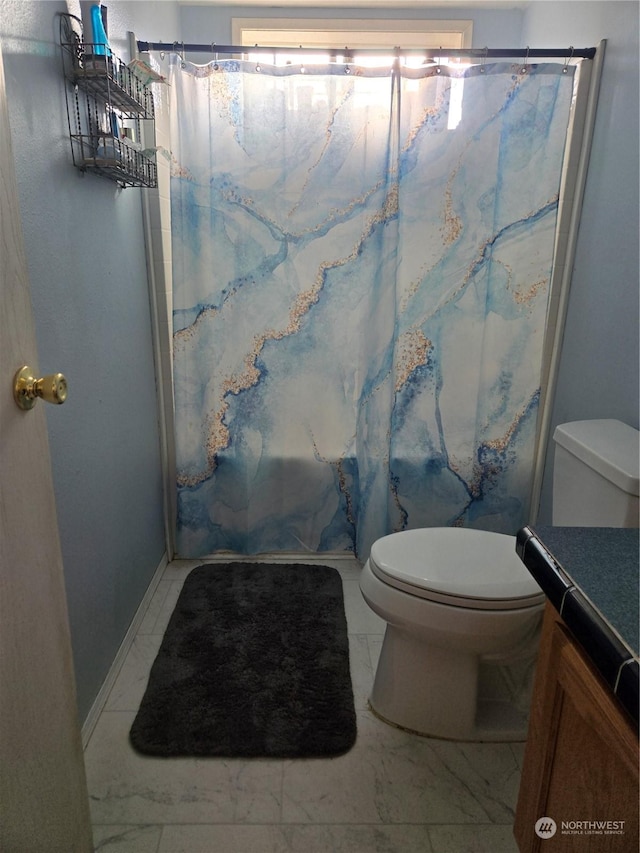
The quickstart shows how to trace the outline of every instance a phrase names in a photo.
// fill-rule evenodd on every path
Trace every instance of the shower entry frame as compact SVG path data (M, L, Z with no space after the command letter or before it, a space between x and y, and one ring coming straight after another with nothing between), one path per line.
M602 39L596 47L581 49L540 49L536 48L492 49L395 50L396 61L405 54L419 53L435 64L443 57L470 58L481 64L489 58L511 58L524 61L543 58L564 59L565 65L582 60L574 88L563 162L541 373L541 394L531 495L531 523L535 523L541 493L544 468L550 437L550 426L572 275L606 45ZM175 546L177 506L172 347L172 285L170 229L169 116L167 87L156 83L152 87L154 95L157 145L167 156L158 158L158 189L142 189L143 213L158 394L164 493L165 541L169 560L178 555ZM160 43L138 40L130 32L129 43L132 58L147 52L175 53L184 60L185 53L227 54L242 57L248 54L300 53L305 55L327 51L261 46L194 44L180 42ZM353 63L358 54L376 54L375 50L345 48L346 57ZM305 553L305 559L327 559L328 553ZM389 56L389 49L377 51ZM158 62L150 56L150 65Z

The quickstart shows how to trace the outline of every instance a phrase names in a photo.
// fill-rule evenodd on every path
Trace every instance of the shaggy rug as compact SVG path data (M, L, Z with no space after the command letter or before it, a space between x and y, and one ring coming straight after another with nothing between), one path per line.
M149 676L148 685L130 732L131 744L141 753L158 756L291 757L334 756L348 751L356 740L356 722L350 674L348 640L340 574L334 569L318 565L232 563L200 566L188 575Z

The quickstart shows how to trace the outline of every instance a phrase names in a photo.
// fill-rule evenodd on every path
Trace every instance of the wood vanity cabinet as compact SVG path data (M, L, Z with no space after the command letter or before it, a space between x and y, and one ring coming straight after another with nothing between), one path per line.
M579 646L554 608L547 602L544 620L531 709L530 722L514 828L514 834L521 853L540 851L544 853L638 853L638 803L639 789L637 729ZM535 824L543 816L556 822L555 835L543 837L536 834ZM612 827L623 821L622 834L609 834ZM607 827L601 825L608 821L613 822Z

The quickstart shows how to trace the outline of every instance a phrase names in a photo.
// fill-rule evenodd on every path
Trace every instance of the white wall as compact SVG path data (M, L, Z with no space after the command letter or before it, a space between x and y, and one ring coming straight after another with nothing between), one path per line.
M589 2L533 2L527 10L523 26L523 42L531 45L588 47L607 39L602 81L574 269L551 428L566 421L599 418L616 418L638 428L639 408L639 354L638 350L639 290L639 142L639 4L635 2ZM551 523L552 445L547 456L539 522Z
M157 409L146 267L142 227L140 188L117 189L116 185L91 174L83 175L72 166L55 12L79 13L79 2L34 2L30 0L0 0L0 37L3 49L14 154L38 338L40 367L43 372L63 371L69 381L69 397L63 407L46 407L81 719L85 719L165 549ZM116 50L126 45L126 31L144 29L153 39L178 29L177 4L162 2L149 17L150 2L108 2L110 37Z

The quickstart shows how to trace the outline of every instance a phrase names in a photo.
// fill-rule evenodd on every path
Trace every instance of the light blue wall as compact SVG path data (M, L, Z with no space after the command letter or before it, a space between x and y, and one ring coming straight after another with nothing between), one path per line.
M47 412L81 715L86 716L164 550L158 429L139 189L118 190L105 180L81 174L71 166L54 17L56 11L80 12L78 0L0 0L0 36L3 46L16 165L42 370L66 372L71 391L66 405ZM638 3L634 2L572 2L533 2L526 10L453 8L397 11L404 17L473 18L473 46L586 46L609 40L553 420L557 422L585 417L616 417L638 426ZM171 0L136 2L109 1L109 32L116 50L126 52L126 30L145 40L231 41L230 17L389 17L385 10L249 7L179 6ZM543 494L541 521L550 513L550 459Z
M254 18L327 18L331 20L348 19L430 19L473 20L473 46L511 47L520 43L522 12L516 9L481 9L444 7L440 9L428 7L418 8L349 8L346 4L344 8L298 7L278 8L274 6L209 6L182 4L181 9L182 39L186 42L228 44L232 42L231 19L235 17ZM194 55L191 61L208 62L210 58L198 60ZM172 37L166 36L165 41L172 41ZM388 6L395 6L392 0Z
M91 175L83 176L71 163L55 13L68 10L65 2L0 1L0 25L14 153L42 372L63 371L69 380L69 397L63 407L46 407L81 719L86 717L165 549L158 423L140 193L137 187L119 191L113 183ZM176 29L177 6L163 2L148 20L146 3L109 3L109 27L114 45L125 45L126 30L144 28L151 38ZM69 11L79 14L79 4L69 3Z
M524 43L552 46L591 46L607 38L603 73L576 256L551 430L559 423L581 419L616 418L637 428L639 415L639 354L638 350L639 288L639 142L639 8L638 2L583 2L532 2L524 19L523 34ZM546 466L539 520L542 524L551 522L552 449L550 445Z

